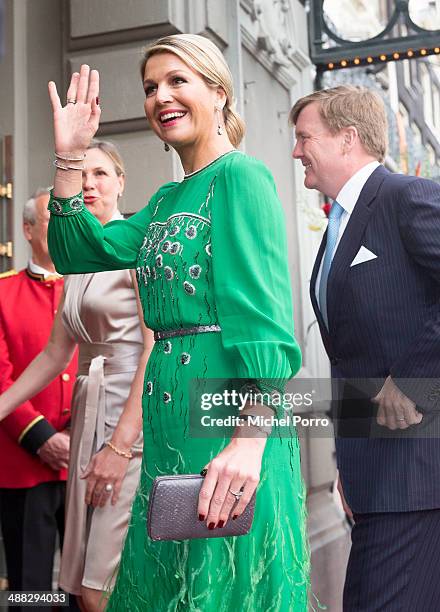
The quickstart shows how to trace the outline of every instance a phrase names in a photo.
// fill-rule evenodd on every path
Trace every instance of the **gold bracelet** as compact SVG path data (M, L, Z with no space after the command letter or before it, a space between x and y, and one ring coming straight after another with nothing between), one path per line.
M133 456L131 450L125 451L118 448L110 441L105 444L118 455L128 459L131 459Z

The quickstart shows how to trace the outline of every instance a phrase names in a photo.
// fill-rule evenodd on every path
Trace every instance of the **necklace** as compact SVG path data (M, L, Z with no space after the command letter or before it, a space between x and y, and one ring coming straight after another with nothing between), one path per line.
M222 154L210 162L206 165L190 173L184 175L184 180L188 179L198 174L208 168L221 159L226 156L233 153L237 153L240 152L236 149L231 149L233 150L228 151L223 154Z

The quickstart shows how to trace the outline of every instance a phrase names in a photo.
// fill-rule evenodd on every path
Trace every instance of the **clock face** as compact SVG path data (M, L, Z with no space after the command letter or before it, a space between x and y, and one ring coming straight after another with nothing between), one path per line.
M380 34L385 28L395 8L396 2L393 2L389 14L384 9L384 3L380 0L323 0L323 14L326 24L339 38L349 41L364 41ZM408 5L409 16L413 23L426 30L440 30L440 8L439 3L432 0L409 0Z
M323 8L324 14L324 18L328 27L342 39L352 41L359 41L366 40L375 36L381 32L386 26L386 17L381 9L382 2L379 0L324 0Z
M436 30L440 29L440 7L438 2L434 2L431 0L409 0L409 14L412 21L418 26L428 30Z

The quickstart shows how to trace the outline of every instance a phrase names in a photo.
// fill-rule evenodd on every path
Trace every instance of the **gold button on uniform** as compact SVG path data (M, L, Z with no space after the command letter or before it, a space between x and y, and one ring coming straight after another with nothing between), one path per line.
M63 373L62 375L62 379L65 383L66 382L70 381L70 375L67 373Z

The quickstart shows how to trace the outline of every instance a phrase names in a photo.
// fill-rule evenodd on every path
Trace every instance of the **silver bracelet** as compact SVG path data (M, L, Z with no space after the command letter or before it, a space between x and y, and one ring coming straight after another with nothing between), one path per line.
M55 157L64 161L82 161L85 159L86 155L85 153L81 156L83 157L71 157L63 156L55 152Z
M80 171L84 170L84 165L77 167L79 166L64 165L59 162L56 158L53 162L53 164L56 168L67 171L68 170L78 170Z

